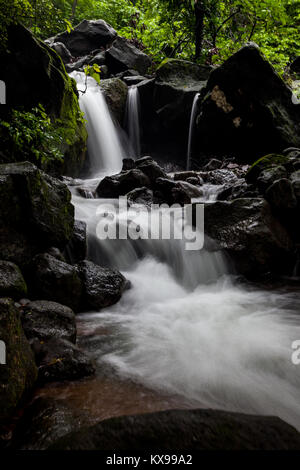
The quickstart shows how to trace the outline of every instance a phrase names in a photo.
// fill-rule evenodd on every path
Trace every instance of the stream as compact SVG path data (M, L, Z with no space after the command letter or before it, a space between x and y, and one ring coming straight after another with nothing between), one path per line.
M89 258L94 262L119 269L132 284L116 305L98 312L88 312L78 316L78 344L92 355L98 365L96 377L66 384L50 384L36 393L66 400L78 415L83 425L114 416L147 412L173 408L211 408L265 415L277 415L300 430L300 370L292 362L292 342L300 338L300 296L296 289L280 288L261 288L242 282L233 271L230 261L220 252L186 251L182 240L99 240L96 235L96 227L101 213L106 212L108 204L117 204L116 200L82 198L75 188L84 186L91 195L102 177L120 171L125 153L100 89L89 79L88 91L80 97L80 104L88 119L90 171L89 179L73 181L71 188L77 219L87 222ZM204 200L214 200L218 187L206 186ZM78 72L71 74L83 89L84 76ZM132 146L138 155L137 131L132 131L133 139ZM123 220L120 212L118 223Z

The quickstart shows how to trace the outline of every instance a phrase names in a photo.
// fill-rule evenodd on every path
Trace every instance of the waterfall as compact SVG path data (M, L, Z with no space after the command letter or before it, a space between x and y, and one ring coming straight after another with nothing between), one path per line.
M118 135L116 128L113 122L104 96L100 88L92 77L87 77L87 88L85 93L81 93L86 89L86 77L84 73L80 72L74 72L69 75L76 80L79 93L79 100L80 108L84 113L87 121L88 141L89 170L91 175L95 177L100 174L110 174L119 172L122 167L122 161L124 154Z
M201 94L197 93L196 94L193 101L190 119L189 130L188 140L187 157L187 164L186 166L188 171L190 169L191 163L192 146L194 130L195 121L197 110L197 106L200 95Z
M139 92L137 86L132 86L128 88L128 94L126 107L125 118L125 126L129 139L131 149L132 157L137 158L141 156L141 151L140 128L140 105Z

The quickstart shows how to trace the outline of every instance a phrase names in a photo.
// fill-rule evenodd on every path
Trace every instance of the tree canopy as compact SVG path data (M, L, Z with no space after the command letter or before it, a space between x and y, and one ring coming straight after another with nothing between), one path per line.
M289 62L300 54L300 0L0 0L0 33L3 37L5 27L11 22L19 20L41 37L46 38L77 24L84 19L103 19L112 25L120 35L129 38L147 53L151 55L157 64L167 57L176 57L198 61L202 63L216 64L220 63L237 50L247 41L254 41L260 46L267 57L279 71L283 71Z

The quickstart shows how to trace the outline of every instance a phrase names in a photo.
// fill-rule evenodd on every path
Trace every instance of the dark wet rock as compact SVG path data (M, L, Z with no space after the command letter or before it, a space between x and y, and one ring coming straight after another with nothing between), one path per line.
M64 157L62 161L57 160L48 164L44 162L39 163L43 168L56 174L66 174L77 177L83 167L86 156L86 146L87 134L84 122L81 118L81 112L79 107L77 90L75 81L67 75L61 59L54 50L38 39L26 28L19 24L9 26L7 50L1 57L0 79L6 83L7 99L7 104L10 110L21 107L29 111L41 104L51 118L56 124L58 132L68 136L62 147ZM23 161L24 157L22 152L13 151L13 143L7 144L10 160ZM34 162L38 161L35 154L29 154L26 158Z
M0 250L1 256L4 260L12 262L18 265L22 269L26 270L30 264L33 257L38 253L38 248L31 243L26 236L17 231L11 227L5 226L0 228Z
M108 198L117 198L122 195L126 195L126 194L134 189L145 186L147 187L151 187L151 183L149 179L141 170L137 169L133 169L131 170L125 171L113 176L105 177L99 184L96 191L99 197Z
M208 182L215 185L232 184L236 183L238 181L238 177L233 171L225 169L218 169L206 173L205 182Z
M214 170L219 169L222 167L222 161L221 161L217 159L212 159L203 167L203 171L210 171Z
M0 298L0 337L6 346L6 365L0 365L0 429L3 424L3 421L11 416L22 398L32 389L37 377L37 371L32 351L22 328L19 312L14 305L13 300L6 298Z
M201 179L197 176L198 177L190 177L186 178L186 182L190 184L196 186L194 185L198 186L196 185L201 185L202 183Z
M66 185L57 179L53 178L41 171L34 165L28 162L0 164L0 176L4 176L9 177L12 183L11 192L13 191L13 199L15 203L10 214L3 214L3 221L14 226L29 235L32 239L45 245L64 246L70 238L72 234L74 222L74 208L71 202L71 195Z
M223 189L219 193L218 191L217 200L232 200L242 198L255 198L259 197L259 193L254 185L249 185L243 180L231 185L225 185Z
M197 192L198 198L200 194L199 188L193 186L188 183L180 181L174 181L170 179L164 178L157 178L155 185L156 190L155 194L158 200L159 198L161 203L166 203L170 205L175 204L183 205L191 203L191 197L195 197L194 192Z
M147 79L145 77L140 75L135 75L137 76L127 76L123 77L124 82L129 86L133 86L138 84L141 83Z
M145 187L141 187L143 188L138 188L133 190L126 195L128 200L130 203L147 205L151 205L153 202L153 191Z
M263 193L277 180L288 177L287 176L287 172L285 168L282 165L271 167L261 171L257 180L257 184L259 189Z
M114 269L106 268L97 265L89 261L83 261L78 266L84 288L83 291L83 303L84 309L96 309L96 310L107 307L114 304L119 301L124 291L128 286L128 282L120 272Z
M109 79L101 80L100 85L106 99L106 101L111 112L117 121L122 125L125 112L127 98L128 88L126 84L121 80L117 78L113 78Z
M73 411L68 407L66 401L45 397L39 397L32 402L25 410L23 415L18 422L10 449L19 450L45 450L59 438L77 429L79 421L75 420Z
M73 57L70 52L65 45L61 42L54 42L51 46L61 58L64 63L64 64L68 64L72 59Z
M37 299L41 299L54 301L60 303L69 307L75 311L79 311L82 291L82 283L75 266L66 263L59 260L48 254L39 254L33 259L32 266L32 272L29 281L29 289Z
M19 268L16 264L6 261L0 261L0 297L10 297L17 300L27 295L27 286L24 279L22 274Z
M101 66L105 65L106 62L105 51L100 51L102 52L99 52L95 55L94 55L90 61L90 65L94 65L95 64L99 66Z
M203 92L201 105L197 121L199 144L203 152L208 151L223 154L232 152L244 159L251 161L264 153L280 151L289 146L300 146L300 104L293 104L291 90L282 80L263 56L259 49L253 42L242 48L211 73L206 88Z
M294 171L294 164L293 160L289 155L273 154L269 154L255 161L248 170L246 174L246 180L251 183L256 183L257 179L259 178L262 171L268 171L275 172L274 168L281 167L285 168L287 173Z
M144 173L149 179L152 185L153 184L154 184L157 178L167 178L167 175L165 171L150 157L144 157L136 161L136 168Z
M274 182L267 190L265 196L268 201L272 207L277 211L282 212L286 214L285 211L291 211L297 207L297 201L291 181L285 178L283 178Z
M123 160L122 171L126 171L135 168L135 161L131 158L124 158Z
M82 56L88 54L97 48L104 47L114 40L117 35L116 31L108 24L102 20L84 20L73 28L71 32L66 31L57 35L52 38L50 38L46 41L51 47L54 42L63 42L74 57Z
M50 247L47 249L47 253L57 259L61 261L66 262L66 260L64 256L60 250L58 248L54 247Z
M21 318L24 331L28 340L36 338L43 341L55 338L61 338L75 343L76 339L76 329L75 314L70 308L55 302L47 301L35 301L27 303L23 308L23 312Z
M106 61L110 70L113 74L124 71L128 69L133 69L141 74L145 74L151 65L151 61L150 57L137 48L128 40L124 38L118 37L113 43L111 47L106 51Z
M74 264L85 259L87 255L87 233L86 235L87 226L85 222L79 220L75 220L73 234L65 249L65 255L68 262Z
M82 428L58 440L50 449L57 450L84 450L129 451L133 449L140 451L154 450L158 452L169 452L175 449L183 449L187 452L202 450L267 450L300 449L300 436L296 429L276 417L271 417L241 414L217 410L169 410L160 412L113 418L101 422L87 428Z
M91 55L87 55L82 57L81 57L77 60L71 63L65 65L66 71L69 73L80 70L83 71L84 67L88 65L91 59Z
M290 269L294 262L294 246L292 241L286 230L281 224L273 215L269 203L263 199L255 198L237 199L231 202L227 202L219 201L205 205L205 231L206 235L215 240L219 246L227 251L233 260L238 272L247 276L254 277L270 271L275 272L285 272Z
M293 189L299 205L300 203L300 169L291 174L290 178L292 182Z
M92 360L84 352L71 342L61 339L52 339L42 343L39 355L39 362L38 377L40 382L62 381L69 380L76 380L95 374L95 368Z
M174 180L177 181L185 181L189 178L193 177L198 178L198 173L195 171L183 171L181 172L176 172L174 175Z

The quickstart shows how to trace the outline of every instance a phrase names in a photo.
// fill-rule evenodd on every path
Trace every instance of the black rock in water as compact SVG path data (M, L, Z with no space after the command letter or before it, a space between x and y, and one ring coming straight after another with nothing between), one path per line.
M175 410L113 418L101 422L97 424L71 433L59 439L51 446L51 450L101 450L119 452L128 452L133 449L137 451L146 451L167 452L182 448L186 452L202 450L300 450L300 435L294 428L277 417L259 416L215 410L201 410Z

